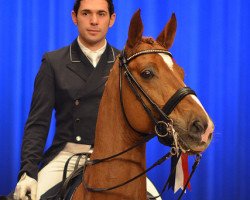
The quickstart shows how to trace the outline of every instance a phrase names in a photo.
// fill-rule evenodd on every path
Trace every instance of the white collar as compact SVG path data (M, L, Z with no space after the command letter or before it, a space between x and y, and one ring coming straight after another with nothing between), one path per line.
M78 36L77 41L78 43L80 48L82 51L86 56L92 64L95 68L96 67L99 61L101 56L104 52L106 48L107 44L107 42L105 38L105 43L100 49L96 50L95 51L91 50L85 46L81 43L79 38Z

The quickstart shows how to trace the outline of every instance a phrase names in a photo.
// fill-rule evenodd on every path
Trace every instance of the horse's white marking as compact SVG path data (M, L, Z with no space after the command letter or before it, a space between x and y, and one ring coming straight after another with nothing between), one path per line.
M206 114L208 116L203 106L199 100L195 95L191 95L192 99L197 103L199 104Z
M191 96L194 100L194 101L198 103L205 113L207 117L208 121L208 125L207 130L206 128L204 135L203 133L201 137L202 141L207 142L208 142L210 134L212 133L214 128L213 125L213 124L207 113L199 100L195 95L191 95Z
M163 53L159 53L159 54L163 59L164 61L171 70L173 70L173 66L174 64L172 58L168 55Z
M213 133L214 129L214 127L211 120L209 118L208 126L204 134L201 135L201 141L206 142L208 142L210 138L212 133Z
M207 142L209 141L210 134L213 132L214 127L212 122L208 115L203 106L199 100L195 95L191 95L191 98L197 103L199 104L202 109L205 113L207 117L208 122L208 126L207 129L206 129L204 134L202 134L202 141ZM173 62L172 58L168 55L163 53L159 53L159 54L163 59L164 61L171 70L173 70L174 63Z

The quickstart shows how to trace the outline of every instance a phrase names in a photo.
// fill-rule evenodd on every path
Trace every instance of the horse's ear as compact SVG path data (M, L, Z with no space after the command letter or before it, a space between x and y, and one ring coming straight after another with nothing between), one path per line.
M126 47L131 48L133 48L137 43L141 41L142 37L143 29L143 25L140 13L141 11L139 8L134 14L130 22L129 30L128 34L128 38L126 43Z
M177 25L177 22L175 14L173 13L171 17L171 18L166 25L163 30L157 38L157 42L163 46L167 49L169 49L172 45L175 37Z

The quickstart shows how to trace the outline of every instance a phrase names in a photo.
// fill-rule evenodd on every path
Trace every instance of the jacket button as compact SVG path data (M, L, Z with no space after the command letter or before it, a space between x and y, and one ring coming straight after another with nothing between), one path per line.
M76 118L75 122L78 123L80 122L80 118Z
M80 142L81 140L81 136L77 136L76 139L76 141Z
M80 102L77 98L77 100L75 100L75 104L77 107L80 103Z

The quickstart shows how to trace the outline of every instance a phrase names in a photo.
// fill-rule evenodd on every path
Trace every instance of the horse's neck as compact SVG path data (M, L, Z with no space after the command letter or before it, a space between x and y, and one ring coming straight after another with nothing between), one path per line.
M136 143L141 137L135 132L129 126L125 120L123 114L121 110L120 101L112 102L112 96L116 95L108 93L110 92L105 92L102 100L102 104L99 109L98 122L97 121L96 132L95 146L94 155L97 156L109 156L122 151L130 147ZM138 148L136 148L130 152L126 153L122 156L127 158L133 155L133 159L136 153L139 159L144 158L145 154L145 146L143 145Z
M121 108L119 96L118 80L114 80L108 82L101 101L96 129L95 144L94 151L90 159L98 159L107 157L125 150L135 144L139 137L128 125L124 118ZM141 173L145 168L145 145L142 145L118 157L93 166L90 166L88 172L87 180L92 186L101 187L110 187L121 183ZM124 192L128 195L136 195L131 199L145 199L146 184L145 175L137 180L132 182L113 191L120 195ZM124 199L128 199L125 196Z
M101 102L99 109L98 118L96 127L95 140L95 145L93 157L97 158L100 156L102 157L109 156L122 151L135 144L141 137L138 133L134 132L129 126L125 120L124 115L121 108L119 85L118 66L114 66L114 69L110 73L111 78L107 81L106 86ZM143 145L130 152L127 153L122 156L123 157L134 159L136 153L136 159L145 159L145 146Z

